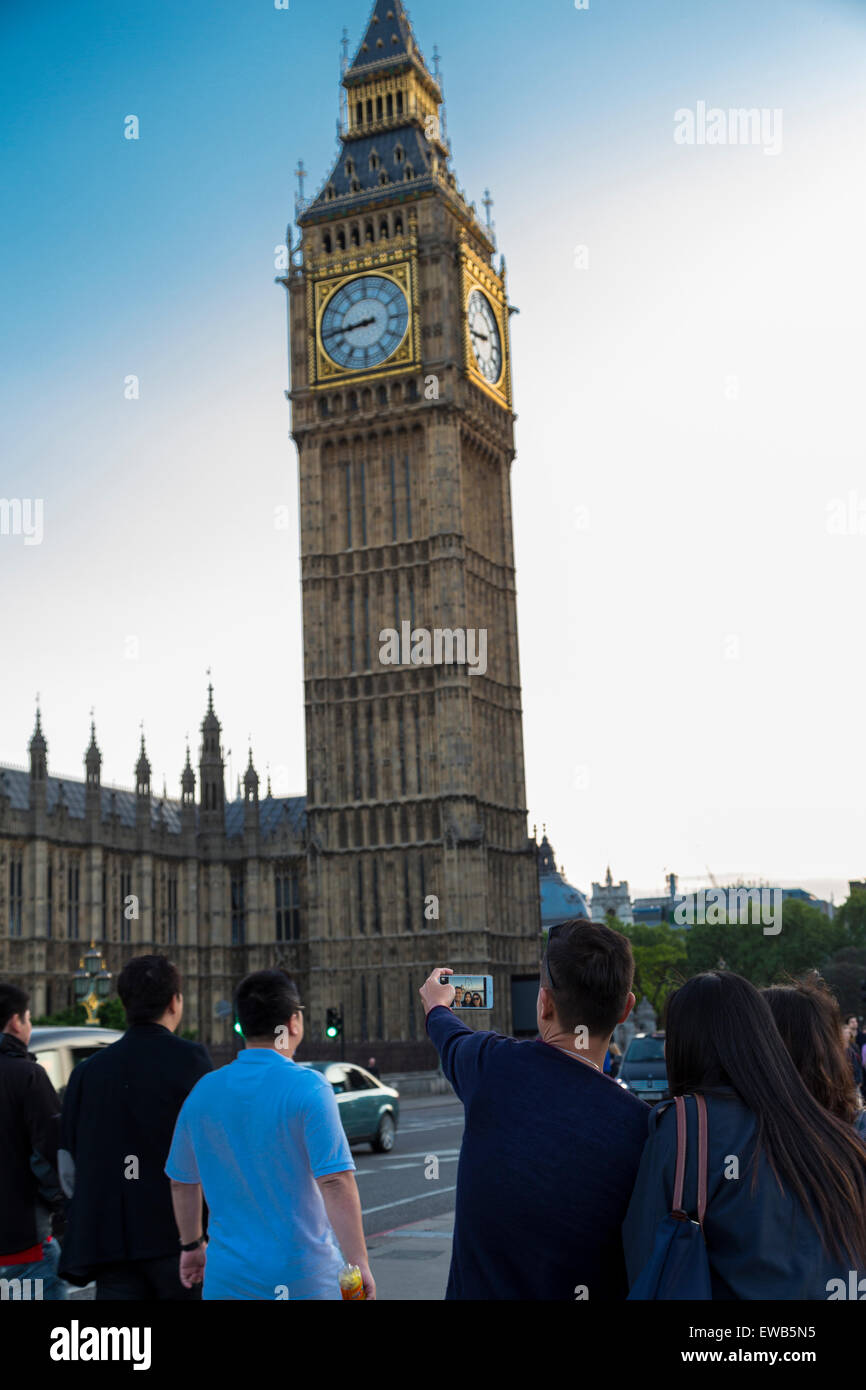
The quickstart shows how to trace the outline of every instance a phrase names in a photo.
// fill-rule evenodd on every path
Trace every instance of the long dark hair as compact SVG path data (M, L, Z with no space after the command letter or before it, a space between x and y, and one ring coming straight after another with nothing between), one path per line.
M857 1268L866 1258L866 1150L851 1127L820 1106L803 1083L777 1029L769 1004L749 981L730 972L718 971L694 976L669 997L666 1016L666 1061L671 1094L706 1093L730 1085L756 1117L757 1129L751 1189L757 1185L759 1156L763 1153L779 1186L799 1199L828 1252L838 1258L848 1257Z
M764 989L761 993L769 1005L784 1043L804 1084L820 1105L844 1122L853 1123L860 1109L860 1096L842 1037L842 1017L837 1001L824 982L818 976L813 980L797 981Z

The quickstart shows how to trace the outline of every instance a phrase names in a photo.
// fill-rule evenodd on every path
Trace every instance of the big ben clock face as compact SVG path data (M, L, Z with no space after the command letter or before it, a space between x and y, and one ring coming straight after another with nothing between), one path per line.
M501 339L495 314L486 296L479 289L473 289L469 297L467 308L467 319L471 346L479 371L492 386L498 382L502 373L502 354Z
M405 337L409 322L409 309L406 296L400 286L392 279L377 274L365 274L345 283L334 293L322 315L320 330L321 345L328 357L338 366L348 370L368 369L382 364L393 354Z

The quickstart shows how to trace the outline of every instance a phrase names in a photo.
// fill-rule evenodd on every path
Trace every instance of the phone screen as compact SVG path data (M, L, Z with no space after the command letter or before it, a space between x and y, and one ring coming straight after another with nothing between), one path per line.
M474 1008L491 1009L493 1005L493 977L485 975L454 975L445 978L455 988L455 997L451 1007L455 1009L463 1009Z

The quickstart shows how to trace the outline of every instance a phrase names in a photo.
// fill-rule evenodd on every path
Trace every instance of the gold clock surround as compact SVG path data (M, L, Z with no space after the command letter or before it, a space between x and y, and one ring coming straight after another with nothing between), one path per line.
M512 405L510 350L508 335L508 307L504 279L474 253L467 242L463 240L460 251L461 299L463 314L463 350L464 368L468 377L491 398L510 409ZM479 369L472 347L467 317L469 300L474 290L480 291L488 301L495 317L500 337L502 358L502 369L498 382L491 384Z
M417 281L416 259L402 249L357 256L342 261L330 274L311 276L307 283L309 322L314 326L310 338L310 379L312 387L320 389L340 384L362 383L386 375L420 368ZM353 369L341 366L332 360L322 345L321 326L323 315L334 294L343 286L366 275L376 275L390 280L398 286L405 296L408 308L408 324L403 339L393 353L382 363L368 369Z

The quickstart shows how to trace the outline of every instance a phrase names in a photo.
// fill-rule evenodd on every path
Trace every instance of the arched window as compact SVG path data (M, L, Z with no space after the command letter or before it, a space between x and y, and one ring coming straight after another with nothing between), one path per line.
M398 116L403 114L403 94L402 90L398 90L396 96L396 107Z
M393 94L389 93L388 92L386 102L386 111L388 119L393 117Z
M323 249L326 254L330 254L332 250L332 241L330 233L325 233L323 237Z
M373 119L373 105L372 98L368 98L366 102L366 114L368 123L372 123Z
M352 245L356 247L360 246L360 241L359 230L357 224L354 224L351 229L351 233L350 237Z
M379 234L380 238L384 238L387 239L389 235L389 231L387 218L382 218L380 223ZM387 180L387 174L383 177Z
M361 187L360 181L356 177L351 182L350 188L352 192L356 192L360 191Z
M394 150L394 161L398 164L402 162L405 156L402 146L398 144Z
M394 235L403 235L403 226L402 217L398 215L395 219L394 226Z
M355 113L356 125L361 126L363 119L363 103L359 100L356 104Z
M346 244L345 231L341 228L337 233L336 240L338 249L342 250L346 250Z
M383 104L382 97L378 96L376 99L376 112L377 120L381 120L383 115ZM382 40L378 41L379 46L382 46Z
M407 162L403 176L406 181L408 181L414 178L414 170L412 164Z
M369 221L365 223L365 230L364 235L365 243L372 243L374 240L374 230L372 222Z
M379 173L379 178L378 180L379 184L383 186L388 184L390 180L387 171L383 170ZM387 231L385 234L387 235Z

